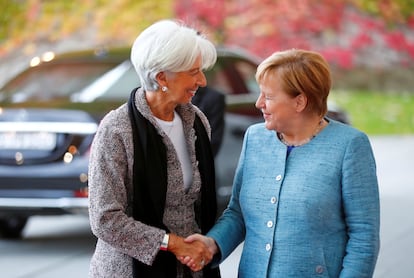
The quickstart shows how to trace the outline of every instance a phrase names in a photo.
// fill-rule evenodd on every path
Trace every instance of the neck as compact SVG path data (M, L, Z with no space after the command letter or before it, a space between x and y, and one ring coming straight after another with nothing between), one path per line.
M155 117L161 120L166 121L173 121L174 117L174 110L170 111L166 111L158 109L154 109L150 106L151 111L154 117Z
M159 119L166 121L173 121L174 117L174 115L175 105L174 105L166 99L165 93L153 92L146 92L146 99L150 109L153 115L154 116Z
M288 135L284 133L278 133L279 138L285 145L290 146L300 146L305 144L312 140L326 125L326 122L323 118L319 118L316 120L311 121L311 123L304 125L310 128L301 128L301 130L304 131L297 134Z

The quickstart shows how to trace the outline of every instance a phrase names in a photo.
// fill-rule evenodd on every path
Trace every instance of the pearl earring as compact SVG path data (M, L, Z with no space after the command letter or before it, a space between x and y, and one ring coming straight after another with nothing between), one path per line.
M167 92L168 88L166 86L162 86L161 90L163 91L161 92Z

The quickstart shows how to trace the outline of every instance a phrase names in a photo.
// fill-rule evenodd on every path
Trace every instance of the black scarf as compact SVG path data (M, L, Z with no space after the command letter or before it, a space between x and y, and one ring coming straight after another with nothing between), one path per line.
M166 148L162 140L156 129L137 109L135 103L136 88L131 93L128 103L128 109L133 131L134 151L133 180L134 187L133 206L133 215L134 219L149 225L163 229L169 232L168 228L162 223L163 217L167 187L167 161ZM197 161L202 184L201 189L201 202L196 202L195 208L196 220L204 235L215 224L217 208L215 186L214 158L212 152L209 138L205 129L199 117L195 115L194 127L197 138L195 144ZM154 262L151 267L133 258L133 277L164 278L175 278L177 261L174 254L168 252L160 251L156 257ZM203 273L205 278L220 277L219 267L213 269L208 266L204 268Z

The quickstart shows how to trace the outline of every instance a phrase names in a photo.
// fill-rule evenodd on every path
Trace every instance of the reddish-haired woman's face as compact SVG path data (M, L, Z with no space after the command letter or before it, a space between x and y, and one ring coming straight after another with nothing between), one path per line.
M284 128L289 125L289 121L296 111L296 103L295 98L293 98L283 91L280 84L279 79L277 75L267 73L259 83L260 90L260 94L256 102L256 107L262 111L265 122L266 129L273 130L280 132L283 132Z

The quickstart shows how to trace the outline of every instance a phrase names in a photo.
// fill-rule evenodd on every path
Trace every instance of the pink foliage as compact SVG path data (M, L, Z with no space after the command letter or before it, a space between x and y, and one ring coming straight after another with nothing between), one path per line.
M407 27L413 30L414 30L414 15L410 17L407 21Z
M298 48L318 50L332 63L344 68L352 68L363 60L360 56L367 53L367 49L376 47L387 46L386 51L391 51L402 53L414 60L414 42L410 42L404 32L391 29L383 19L372 17L362 13L350 6L346 5L346 0L246 0L242 1L204 0L182 0L176 2L176 13L179 18L190 18L200 22L220 39L219 44L234 45L244 48L261 57L265 57L276 51L291 48ZM414 16L407 21L407 28L414 32ZM401 65L407 62L400 61ZM381 49L375 53L381 53Z
M367 30L362 30L360 34L356 35L351 42L350 47L352 49L360 49L366 47L367 47L373 43L373 41L371 37L366 31Z
M409 45L408 43L407 50L407 51L409 55L411 58L412 59L414 60L414 43L410 43Z
M403 51L407 48L408 44L405 37L403 33L399 31L395 31L384 35L384 40L390 48L392 48L398 51Z
M349 49L344 49L337 47L333 47L331 48L327 48L320 51L323 56L329 61L334 64L335 64L340 67L346 69L351 69L354 65L354 58L353 51Z

